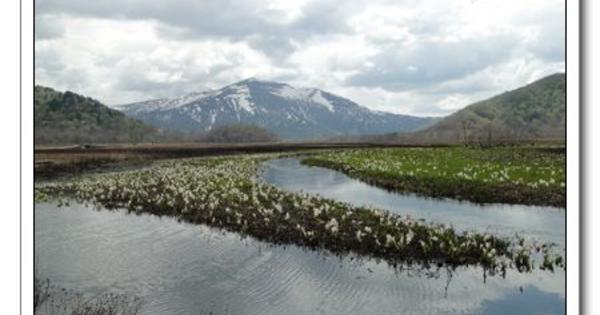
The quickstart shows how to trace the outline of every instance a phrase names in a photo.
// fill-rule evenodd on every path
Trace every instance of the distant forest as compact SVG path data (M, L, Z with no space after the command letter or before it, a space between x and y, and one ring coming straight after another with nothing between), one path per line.
M278 140L278 137L273 133L265 129L255 125L245 124L231 124L216 127L195 139L200 142L223 143L238 143L261 142L273 142Z

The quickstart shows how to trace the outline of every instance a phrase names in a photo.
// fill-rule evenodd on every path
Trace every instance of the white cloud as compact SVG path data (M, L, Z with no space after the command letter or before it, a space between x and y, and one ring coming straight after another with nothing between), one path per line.
M176 96L187 92L219 87L250 76L287 82L298 86L323 88L375 109L415 115L444 115L478 100L528 83L545 75L564 70L564 2L556 0L504 0L404 1L398 0L352 1L316 0L291 1L283 0L225 1L159 0L150 2L138 0L112 0L88 2L72 0L45 0L36 2L36 83L89 95L109 104L115 104L157 97Z
M109 104L115 104L148 98L170 96L188 92L218 87L244 76L268 74L270 70L269 61L263 54L252 49L246 43L223 40L211 40L188 42L183 45L179 42L157 37L158 21L129 21L88 18L70 18L63 22L67 29L63 37L38 42L36 46L36 79L38 83L45 84L61 89L68 89L96 97Z

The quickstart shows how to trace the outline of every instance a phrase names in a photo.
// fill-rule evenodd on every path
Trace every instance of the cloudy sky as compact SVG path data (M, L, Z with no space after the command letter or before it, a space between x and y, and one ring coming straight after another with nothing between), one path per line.
M93 97L111 105L162 97L178 96L189 92L217 88L248 77L284 82L299 87L317 87L351 99L373 109L413 115L445 115L476 101L520 86L552 73L564 71L564 0L371 0L367 1L343 0L113 0L92 1L72 0L36 0L35 69L36 83Z

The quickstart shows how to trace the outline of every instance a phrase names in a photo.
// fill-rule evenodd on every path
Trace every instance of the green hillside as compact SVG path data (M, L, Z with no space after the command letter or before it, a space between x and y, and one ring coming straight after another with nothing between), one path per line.
M156 135L157 131L153 128L146 125L104 105L96 100L70 92L59 92L47 87L35 86L34 93L34 108L35 144L70 144L93 143L131 143L140 142Z
M546 77L513 91L506 92L486 100L471 105L443 119L436 124L412 135L421 141L447 143L486 143L509 142L535 139L540 140L563 140L565 136L566 124L565 87L565 74L558 73Z

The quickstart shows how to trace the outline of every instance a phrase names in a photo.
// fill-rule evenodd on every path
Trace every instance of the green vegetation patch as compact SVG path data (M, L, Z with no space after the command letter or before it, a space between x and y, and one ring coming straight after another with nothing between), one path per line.
M142 170L91 175L59 182L38 184L35 189L36 201L75 199L79 202L88 203L107 208L125 208L134 213L148 213L173 216L188 222L202 224L237 232L276 244L294 244L315 249L325 249L335 253L353 252L362 255L384 259L394 267L418 263L426 267L441 266L481 265L491 274L498 272L506 273L507 268L514 267L520 271L529 271L536 267L534 257L543 257L543 262L536 266L543 269L552 269L565 266L563 258L552 251L552 245L529 245L521 238L509 239L499 238L492 235L466 232L460 233L447 226L430 224L407 217L403 217L375 209L359 207L329 199L305 194L286 192L261 181L258 176L264 156L244 156L246 157L210 158L164 162Z
M555 151L530 148L491 148L483 149L456 147L448 148L404 148L382 149L357 149L325 153L301 160L304 165L327 167L341 172L374 185L395 191L416 193L420 195L465 200L481 203L510 203L562 207L566 207L565 168L565 155Z
M468 106L446 117L430 128L418 134L419 141L438 143L461 143L478 144L487 146L499 143L513 143L521 141L535 139L560 140L564 141L566 133L566 79L564 73L558 73L543 78L518 89L506 92Z
M46 87L34 86L34 100L35 144L69 144L92 143L137 143L146 140L158 140L164 138L156 129L141 122L128 117L121 112L110 108L96 100L67 91L63 93Z

